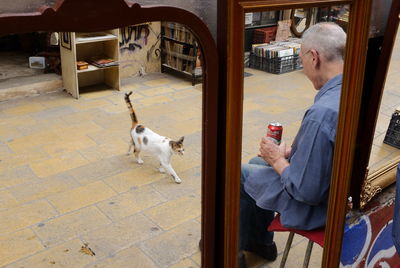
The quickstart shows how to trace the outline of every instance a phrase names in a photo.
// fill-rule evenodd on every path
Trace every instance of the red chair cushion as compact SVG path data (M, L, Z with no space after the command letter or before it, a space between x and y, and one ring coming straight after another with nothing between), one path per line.
M301 235L318 244L322 247L324 246L324 228L321 228L308 231L289 228L282 226L280 219L280 215L278 214L274 219L268 228L269 231L285 232L293 232L297 234Z

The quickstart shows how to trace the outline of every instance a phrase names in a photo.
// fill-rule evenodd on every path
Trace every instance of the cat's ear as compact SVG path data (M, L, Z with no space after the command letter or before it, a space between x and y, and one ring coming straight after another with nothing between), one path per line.
M183 136L176 142L182 144L184 140L184 136Z

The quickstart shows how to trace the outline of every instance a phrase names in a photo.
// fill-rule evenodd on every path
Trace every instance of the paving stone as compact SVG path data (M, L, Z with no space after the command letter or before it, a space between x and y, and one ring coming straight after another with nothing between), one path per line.
M115 130L111 130L103 131L105 130L95 131L88 134L89 137L98 144L111 144L113 143L117 140L125 136L129 136L130 126L130 124L126 124L125 126ZM128 146L128 144L125 145Z
M171 266L169 267L172 268L194 268L201 267L192 260L188 258L187 258L183 260L178 263Z
M85 136L89 133L93 133L92 132L104 130L98 125L91 121L81 122L77 122L65 124L61 127L57 127L52 129L51 131L56 134L59 138L58 143L60 140L77 140L81 137Z
M94 182L106 177L114 175L132 168L126 156L124 154L121 158L117 157L111 157L87 164L83 166L68 171L68 173L72 175L77 181L83 185Z
M5 142L6 142L19 137L22 136L22 132L21 134L17 127L13 127L9 126L7 127L1 126L0 129L0 141Z
M5 267L6 268L21 268L38 267L42 268L65 267L72 267L76 268L85 267L89 264L95 261L97 258L96 256L92 256L81 252L81 247L85 245L78 239L74 239L61 244L57 246L38 253L21 261L12 264Z
M200 199L194 195L189 195L173 200L169 201L158 206L150 209L143 213L150 218L166 231L177 226L178 225L195 218L199 216L201 212L201 203ZM176 186L179 187L179 185Z
M137 90L138 91L140 91L138 90L144 86L140 83L137 83L136 79L134 83L131 82L132 80L128 78L121 80L121 91L126 92L133 91Z
M183 121L178 121L173 124L171 128L172 137L179 137L192 134L195 133L201 129L201 121L198 119L191 119Z
M139 247L149 256L154 260L158 267L163 268L177 263L177 261L187 258L199 251L198 245L200 237L200 225L193 221L189 221L180 225L173 229L163 233L151 239L149 239L141 243Z
M64 115L74 113L78 111L78 110L73 107L67 106L60 106L62 107L57 107L51 108L37 112L33 113L30 113L30 117L31 116L35 119L54 119Z
M11 209L0 211L0 234L9 233L25 228L37 223L54 217L58 214L55 210L47 201L43 200L39 200L34 202L14 207Z
M52 158L34 163L30 165L31 168L38 177L46 177L50 176L70 170L88 164L88 162L82 155L77 152L68 152L64 154L60 154Z
M156 96L154 97L141 99L140 102L142 104L145 106L154 105L156 105L168 102L172 100L171 98L164 96Z
M134 189L153 182L158 181L164 178L165 174L160 173L155 167L151 167L147 165L140 165L136 163L132 163L132 169L122 173L109 177L104 180L108 185L116 191L120 193L126 192L132 189Z
M196 253L191 256L191 258L197 265L201 267L201 252L199 249Z
M42 119L44 118L38 119L33 119L31 116L29 120L31 122L27 123L26 121L22 122L15 127L21 132L21 136L28 136L36 134L38 132L44 132L42 131L50 132L56 129L61 128L65 126L65 122L62 121L62 119L58 118Z
M114 94L114 90L97 90L99 91L86 92L82 92L80 93L80 97L84 100L92 99L96 99L109 96Z
M22 137L18 137L6 143L11 149L12 150L17 153L24 153L31 150L36 147L39 146L58 140L59 138L57 135L51 132L47 131L41 131L31 135Z
M17 116L15 115L24 115L32 113L41 111L45 109L46 109L46 107L39 103L33 103L24 104L16 106L12 108L7 109L3 111L5 114Z
M181 81L181 82L169 84L170 87L176 89L176 90L180 90L189 88L191 89L193 88L191 83L187 81Z
M141 93L146 96L151 97L161 95L168 93L174 92L175 91L171 88L167 87L151 87L153 88L145 89L141 90Z
M34 226L32 228L38 236L43 242L46 247L54 246L77 236L87 232L93 229L97 229L112 222L107 218L100 210L93 206L90 206L73 212L69 214L63 215L48 221L43 221L38 223Z
M55 92L49 94L41 95L36 101L40 103L47 108L61 107L64 106L73 105L78 102L76 99L70 97L72 96L65 92Z
M95 146L96 144L91 138L77 134L78 135L70 136L66 139L63 139L57 142L56 142L42 146L43 151L47 153L50 156L56 156L60 154L72 153L75 151L81 150L92 146Z
M135 214L116 222L89 232L85 234L81 235L83 241L90 244L91 249L95 252L98 257L112 256L117 252L126 248L140 241L147 240L162 232L160 228L141 214Z
M40 251L44 248L39 240L33 232L29 229L25 229L20 231L0 236L0 266L2 267L7 264L11 263Z
M115 137L112 143L106 143L84 148L80 149L79 151L88 161L92 162L96 162L102 160L109 159L110 157L124 155L127 151L128 146L129 142Z
M168 79L153 79L155 80L150 80L146 82L142 83L145 85L151 87L155 87L164 85L170 83L170 80Z
M91 124L92 122L91 121L95 119L100 117L100 118L106 113L99 108L93 108L87 111L82 111L72 114L64 115L60 117L66 124L70 124L72 125L80 123L86 123Z
M182 180L182 183L178 185L176 183L172 183L172 180L162 180L152 184L152 188L153 187L166 198L169 200L173 200L181 197L188 196L200 196L201 192L201 175L200 166L186 171L179 175Z
M97 99L95 100L85 100L80 102L72 103L74 104L70 105L79 110L84 110L82 111L89 110L95 108L99 108L110 105L110 102L107 101L102 99Z
M107 129L112 128L116 129L120 128L121 130L124 129L128 132L131 126L131 121L128 110L126 113L117 114L113 114L103 111L92 121L102 127L103 129Z
M67 174L59 174L52 176L37 181L26 183L10 188L9 190L15 197L20 203L25 203L30 201L42 199L48 196L62 192L71 189L75 188L81 185L71 176Z
M48 154L39 149L34 149L32 150L27 152L21 153L23 154L11 152L4 157L0 158L0 170L4 170L21 168L23 166L27 167L30 171L34 174L28 165L32 163L43 161L49 159L49 158ZM19 179L17 179L10 185L16 185ZM0 177L2 176L1 174ZM0 184L1 186L1 181Z
M134 246L129 248L122 250L116 254L106 259L88 267L89 268L114 268L118 267L141 268L155 268L157 267L151 259L147 256L137 247Z
M49 202L61 213L70 212L93 204L102 201L111 197L117 194L113 190L102 181L98 181L60 193L52 195L48 197Z
M24 165L25 166L13 166L6 168L0 170L0 189L17 185L31 181L36 180L37 180L37 177L28 166ZM1 161L5 163L7 162L5 161Z
M190 151L185 150L185 154L182 156L178 155L174 155L172 160L171 161L175 171L181 173L193 168L200 167L201 165L201 160L199 155Z
M16 206L18 203L17 199L7 190L0 190L0 211L6 209L12 208Z
M150 186L146 186L138 187L132 187L131 186L132 190L98 203L97 206L101 211L114 221L121 219L134 214L135 213L160 204L167 200L162 195Z
M180 92L173 92L169 94L174 100L185 100L186 102L186 98L191 97L201 97L201 93L200 93L192 88L189 88L189 89L178 91Z
M126 107L125 107L122 105L111 104L107 106L103 106L102 109L103 110L108 113L115 114L117 114L126 113L127 111Z

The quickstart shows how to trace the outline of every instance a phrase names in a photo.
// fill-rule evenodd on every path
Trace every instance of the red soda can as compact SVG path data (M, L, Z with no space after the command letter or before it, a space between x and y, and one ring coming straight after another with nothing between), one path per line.
M272 138L275 142L275 143L279 145L281 141L282 136L283 128L282 124L281 124L277 122L273 122L269 124L267 128L267 137L268 137Z

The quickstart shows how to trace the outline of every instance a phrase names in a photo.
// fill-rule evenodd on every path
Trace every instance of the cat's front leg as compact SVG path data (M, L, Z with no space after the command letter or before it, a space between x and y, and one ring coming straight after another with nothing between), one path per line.
M168 164L161 162L162 167L166 170L169 175L171 175L176 183L180 184L182 181L178 176L172 167L171 164Z
M165 173L166 171L160 162L159 172L161 173Z
M129 155L130 155L133 145L132 141L131 143L130 141L128 149L126 154Z
M140 155L140 151L135 148L134 153L138 164L142 164L145 162L141 159Z

